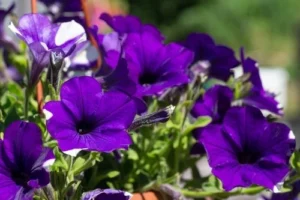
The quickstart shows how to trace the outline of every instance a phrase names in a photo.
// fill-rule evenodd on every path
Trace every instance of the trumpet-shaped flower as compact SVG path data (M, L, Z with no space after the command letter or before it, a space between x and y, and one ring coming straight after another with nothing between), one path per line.
M163 44L160 39L150 32L144 31L141 32L128 34L124 43L124 51L125 57L128 63L129 75L132 80L137 84L137 91L140 96L144 96L159 95L167 89L185 84L189 82L189 77L187 71L188 67L191 63L193 58L193 53L181 45L173 43L167 45Z
M60 24L52 24L50 20L45 16L41 14L26 14L20 18L17 28L12 22L8 27L21 39L26 42L31 52L32 58L32 66L31 70L30 75L29 85L34 85L38 80L39 76L45 67L46 68L50 63L50 57L51 51L58 51L62 52L64 57L66 57L71 54L77 44L86 40L86 36L84 28L79 24L74 21L64 23Z
M48 101L44 107L44 109L47 121L47 129L53 138L56 139L61 150L70 155L75 155L81 150L86 150L104 152L110 152L117 149L123 148L127 149L132 142L127 130L130 126L137 112L136 104L133 98L122 92L114 91L103 92L100 84L92 77L82 76L84 77L76 77L69 80L64 83L61 88L60 93L61 101Z
M214 40L210 36L206 34L196 33L191 33L187 38L185 42L185 46L189 49L194 52L193 68L196 68L196 73L202 73L212 78L217 78L226 82L232 73L231 69L238 66L239 64L238 60L235 58L234 51L227 47L215 44Z
M49 148L44 148L43 145L41 132L38 126L33 123L29 123L22 121L16 121L8 126L4 133L4 139L0 141L0 199L32 199L34 190L47 185L50 181L50 176L44 167L54 162L54 156L52 152Z
M211 166L213 174L222 181L224 189L228 191L236 187L248 187L252 185L260 185L265 187L271 189L285 177L289 171L288 159L293 148L291 148L290 130L286 125L279 123L271 123L266 120L259 109L252 107L232 107L225 115L222 125L209 125L202 133L199 139L202 143L207 153L209 164Z

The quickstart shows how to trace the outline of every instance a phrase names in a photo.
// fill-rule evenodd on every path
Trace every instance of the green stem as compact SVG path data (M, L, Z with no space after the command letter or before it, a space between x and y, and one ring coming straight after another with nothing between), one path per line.
M261 192L265 189L262 187L252 187L248 188L245 188L234 191L228 192L218 192L200 191L195 191L184 189L180 190L181 193L186 197L193 198L212 197L220 197L225 198L229 196L232 196L244 194L253 195Z
M74 174L72 173L71 173L73 166L74 161L74 157L72 156L70 156L70 160L68 169L66 177L67 181L66 181L67 183L69 179L69 182L72 182L74 178Z
M24 109L24 117L27 121L28 117L28 113L29 103L30 94L30 90L27 86L27 88L25 88L25 94Z

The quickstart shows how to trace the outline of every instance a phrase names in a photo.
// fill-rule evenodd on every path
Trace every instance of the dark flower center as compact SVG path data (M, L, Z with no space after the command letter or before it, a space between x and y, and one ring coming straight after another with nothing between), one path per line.
M261 157L259 153L255 152L248 151L244 151L238 154L238 160L240 164L253 164L257 162L260 158Z
M79 134L83 135L88 133L92 131L93 129L94 131L94 123L89 120L83 120L79 121L76 125L76 129Z
M139 78L139 83L142 85L147 85L152 84L156 82L157 82L158 76L153 73L143 73Z
M11 175L12 178L16 184L25 188L28 187L28 184L27 184L30 179L30 176L27 174L26 173L17 171L18 172L12 172Z

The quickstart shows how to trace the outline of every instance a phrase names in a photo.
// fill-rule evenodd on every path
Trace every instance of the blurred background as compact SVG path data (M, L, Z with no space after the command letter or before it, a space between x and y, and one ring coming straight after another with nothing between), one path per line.
M244 47L248 56L255 58L260 64L262 68L262 77L265 87L279 95L278 98L285 108L285 118L290 123L293 128L295 133L300 133L300 94L300 11L300 0L243 0L145 0L88 0L90 12L93 13L92 23L100 25L100 30L106 31L107 27L99 22L98 17L102 12L107 12L113 14L130 14L138 16L145 23L150 23L159 27L166 37L168 41L181 41L191 32L202 32L210 34L216 41L217 43L229 46L235 50L238 54L240 47ZM30 11L30 0L16 0L17 5L16 10L18 16ZM2 0L1 7L7 8L12 1L10 0ZM41 12L46 9L40 3L39 10Z

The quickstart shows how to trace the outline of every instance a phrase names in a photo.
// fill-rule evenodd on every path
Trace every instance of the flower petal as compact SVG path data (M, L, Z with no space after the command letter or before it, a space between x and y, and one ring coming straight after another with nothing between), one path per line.
M72 47L75 44L83 42L87 40L87 37L84 28L78 23L74 21L70 21L72 22L65 22L60 24L58 28L57 32L54 38L52 38L55 42L55 46L57 46L61 47L64 52L67 53Z
M98 189L84 193L81 200L90 200L94 199L101 200L128 200L130 199L132 195L130 193L121 191L120 190L108 189L100 190L102 189Z

